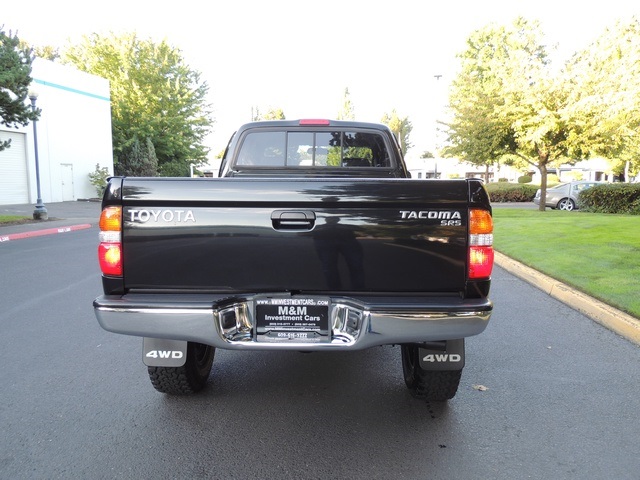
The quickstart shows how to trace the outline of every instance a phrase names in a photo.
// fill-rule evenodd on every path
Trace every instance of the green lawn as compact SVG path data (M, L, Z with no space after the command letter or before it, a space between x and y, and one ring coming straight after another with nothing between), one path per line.
M576 211L570 212L551 210L544 211L506 208L494 208L494 242L496 250L531 267L578 289L640 319L640 216L595 214Z
M30 217L11 215L0 215L0 225L4 224L19 223L26 220L30 219Z

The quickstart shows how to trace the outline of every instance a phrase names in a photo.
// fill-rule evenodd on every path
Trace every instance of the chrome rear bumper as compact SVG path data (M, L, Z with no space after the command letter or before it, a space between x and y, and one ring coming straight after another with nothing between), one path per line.
M412 343L463 338L481 333L487 326L493 307L489 299L472 299L464 300L454 297L418 299L379 299L375 297L332 297L329 313L329 334L326 341L315 343L284 339L280 341L266 341L257 334L254 325L255 297L251 296L229 300L205 295L171 295L134 294L122 296L100 296L94 302L95 313L101 327L110 332L143 337L183 340L207 344L221 349L286 350L358 350L380 345Z

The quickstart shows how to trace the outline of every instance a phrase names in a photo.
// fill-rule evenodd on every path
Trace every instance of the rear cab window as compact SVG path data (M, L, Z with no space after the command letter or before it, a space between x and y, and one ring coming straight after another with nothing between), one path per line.
M331 168L392 168L389 152L384 138L381 134L370 131L341 130L323 131L281 131L248 131L241 141L235 165L244 168L264 168L275 167L324 169Z

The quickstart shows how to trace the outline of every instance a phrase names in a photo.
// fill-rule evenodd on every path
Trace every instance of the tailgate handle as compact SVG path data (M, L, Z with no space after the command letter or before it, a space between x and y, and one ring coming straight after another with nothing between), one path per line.
M310 230L314 227L316 218L315 212L306 210L279 210L272 212L271 217L273 228L277 230Z

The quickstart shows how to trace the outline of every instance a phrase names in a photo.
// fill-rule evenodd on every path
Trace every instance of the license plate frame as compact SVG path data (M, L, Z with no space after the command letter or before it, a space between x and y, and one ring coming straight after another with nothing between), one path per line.
M301 343L321 343L330 342L329 316L330 312L330 300L325 297L304 296L306 297L266 297L256 299L255 305L254 316L256 323L256 341L260 342Z

